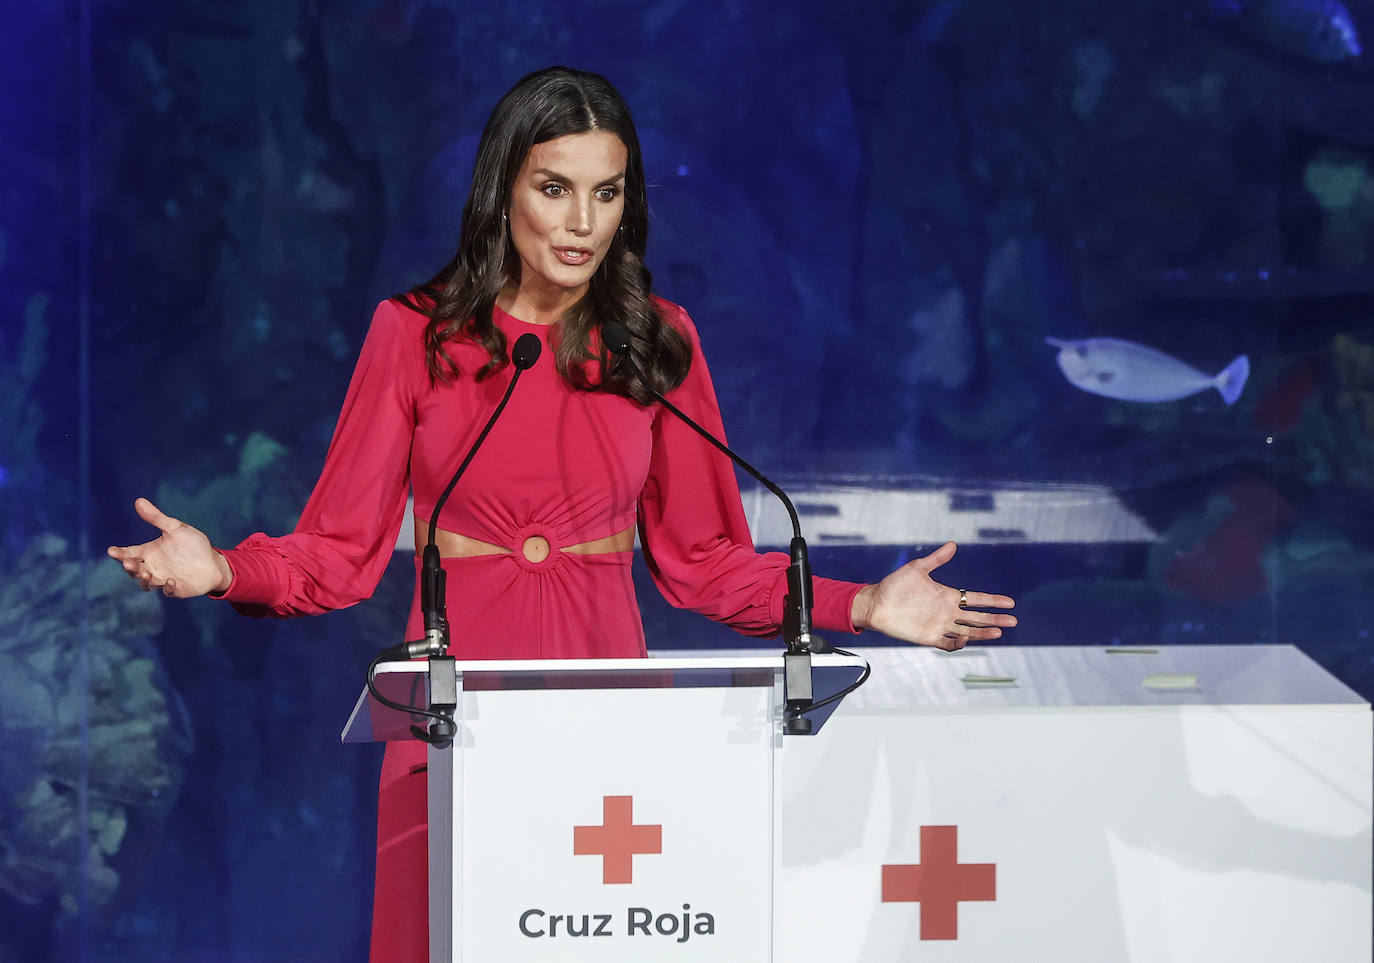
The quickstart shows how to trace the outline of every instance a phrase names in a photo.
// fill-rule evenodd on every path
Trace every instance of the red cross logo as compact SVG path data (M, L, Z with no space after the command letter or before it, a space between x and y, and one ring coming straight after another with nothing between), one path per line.
M632 857L637 854L660 854L662 850L662 825L633 825L632 796L603 796L603 826L574 826L574 855L601 855L603 859L603 884L632 883Z
M955 940L958 935L958 903L962 901L995 901L996 864L959 864L957 860L957 826L922 826L920 830L921 863L916 865L882 865L882 902L913 901L921 904L920 940Z

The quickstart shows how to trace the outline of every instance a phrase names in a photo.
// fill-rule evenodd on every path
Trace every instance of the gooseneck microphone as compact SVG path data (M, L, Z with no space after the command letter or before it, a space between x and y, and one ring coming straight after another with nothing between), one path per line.
M434 720L428 733L416 726L410 728L417 737L442 747L450 744L455 728L449 713L456 707L456 688L450 681L451 673L435 673L434 660L448 660L449 630L446 613L446 577L436 542L439 515L460 479L506 407L523 372L532 367L540 356L543 347L537 336L527 332L518 338L510 354L516 370L501 399L438 499L431 514L426 542L423 549L420 583L424 638L400 643L382 651L373 661L368 671L368 688L375 699L393 709L427 716ZM398 704L382 696L374 687L375 668L383 662L408 660L425 657L431 660L430 709Z
M787 574L788 594L784 609L783 636L789 652L827 652L832 650L825 642L812 634L813 585L806 542L802 535L798 514L791 500L784 491L750 464L741 456L680 410L652 386L630 353L630 333L624 325L617 322L606 322L602 328L602 341L610 351L627 362L641 383L659 403L747 472L781 500L788 513L794 533L790 545L790 562Z
M516 371L503 396L436 502L430 518L426 542L422 551L421 594L421 609L424 621L424 639L400 643L387 649L381 654L380 661L397 661L445 654L449 641L445 599L446 579L436 542L439 515L463 474L504 410L523 372L533 366L541 354L542 346L536 335L527 332L517 340L511 354Z
M783 635L787 651L784 657L786 698L785 724L789 733L804 734L812 730L811 721L803 714L835 700L829 699L813 704L810 654L836 651L812 631L813 583L806 542L802 535L798 514L791 500L784 491L724 443L680 410L654 388L632 356L630 348L630 331L622 324L612 321L602 325L602 341L609 350L628 364L644 388L664 407L757 480L780 499L787 510L793 529L789 550L790 563L787 572L788 594L784 602Z
M502 398L437 501L431 515L422 560L421 603L426 635L422 643L425 650L416 654L441 655L446 653L449 640L445 601L446 575L442 568L436 541L440 512L476 453L487 437L509 401L522 373L532 367L541 354L542 346L536 335L526 332L517 340L510 354L516 370Z

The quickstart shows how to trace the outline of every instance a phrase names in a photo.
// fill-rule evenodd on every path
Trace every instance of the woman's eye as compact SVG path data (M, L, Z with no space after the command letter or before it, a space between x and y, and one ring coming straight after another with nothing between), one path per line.
M554 183L545 184L542 189L545 194L552 197L562 196L567 191L562 185Z
M614 187L606 187L598 190L597 195L602 201L613 201L619 194L619 190Z

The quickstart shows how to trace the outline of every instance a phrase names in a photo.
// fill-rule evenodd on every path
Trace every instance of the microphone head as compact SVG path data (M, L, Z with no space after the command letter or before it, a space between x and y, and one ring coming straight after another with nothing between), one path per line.
M527 332L518 338L512 350L511 357L518 370L526 370L533 366L540 356L542 349L542 344L535 334Z
M630 333L624 325L619 322L612 321L602 324L602 341L612 353L621 356L627 355L630 349Z

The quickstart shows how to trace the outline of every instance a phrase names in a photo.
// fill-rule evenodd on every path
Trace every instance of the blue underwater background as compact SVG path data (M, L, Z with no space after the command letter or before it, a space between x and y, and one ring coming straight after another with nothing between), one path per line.
M957 533L962 546L941 581L1016 595L1022 624L1006 643L1294 643L1368 699L1374 690L1374 159L1374 0L860 0L769 5L726 0L499 4L442 0L71 0L0 8L0 304L0 961L363 961L369 924L378 750L337 743L371 654L398 640L412 569L400 552L373 601L318 619L258 623L205 599L183 605L137 591L102 549L148 538L130 503L143 494L229 545L255 530L288 531L313 483L373 304L429 275L450 257L478 133L497 97L528 70L559 62L606 73L635 109L653 188L649 260L659 293L688 307L702 331L732 442L800 495L818 573L870 581ZM652 647L735 645L732 633L666 607L645 580L640 595ZM1250 368L1233 405L1208 384L1242 354ZM777 516L758 510L761 543Z

